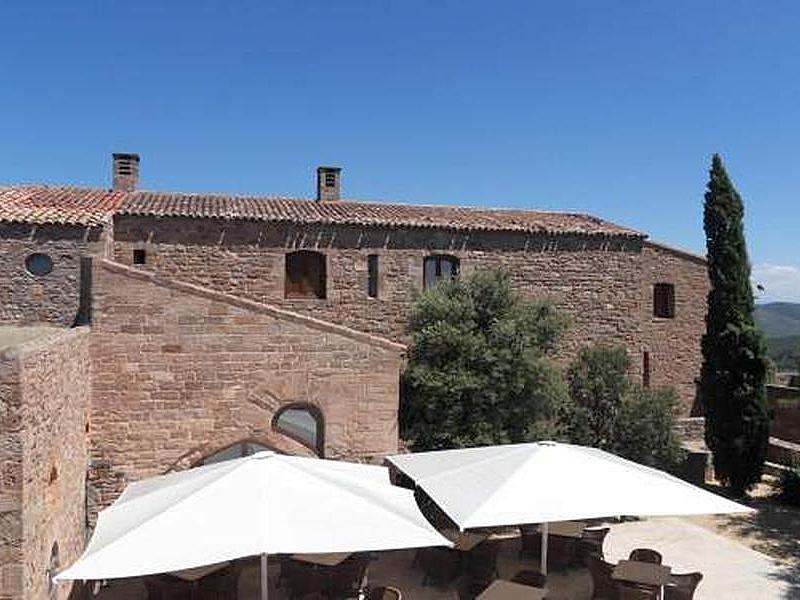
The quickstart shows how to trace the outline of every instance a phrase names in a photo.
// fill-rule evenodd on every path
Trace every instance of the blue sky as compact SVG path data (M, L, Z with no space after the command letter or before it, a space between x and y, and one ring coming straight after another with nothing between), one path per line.
M332 163L343 167L345 196L422 203L445 203L585 211L644 230L655 239L702 253L701 204L711 153L720 151L746 202L750 251L757 279L767 287L767 299L800 300L800 244L798 240L800 171L800 2L599 2L346 1L84 2L3 2L0 6L0 183L42 182L108 186L111 151L136 151L142 155L142 187L156 189L312 195L314 166Z

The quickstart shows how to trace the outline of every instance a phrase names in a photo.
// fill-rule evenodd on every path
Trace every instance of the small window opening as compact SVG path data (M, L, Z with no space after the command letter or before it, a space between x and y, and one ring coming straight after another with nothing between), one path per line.
M27 256L25 260L25 267L29 274L36 276L43 276L49 274L53 268L53 263L52 259L48 254L38 253L34 253Z
M326 260L323 254L311 251L297 251L286 255L285 292L285 298L315 298L324 299L326 295Z
M273 429L299 442L315 452L318 456L322 457L324 453L324 420L322 414L317 407L303 402L286 406L280 409L273 418L272 425Z
M336 174L330 171L325 173L324 180L325 187L335 187L336 183Z
M674 318L675 314L675 292L674 285L669 283L658 283L654 285L653 296L653 313L656 318Z
M424 289L429 289L435 285L438 281L448 281L456 277L459 271L459 261L456 257L445 255L435 255L424 258Z
M133 249L133 264L137 265L141 265L146 263L146 253L144 249Z
M378 255L368 255L368 296L374 298L378 298L378 282L379 260Z
M56 466L52 464L50 471L48 481L49 484L52 484L56 482L58 478L58 470Z
M651 383L651 369L650 354L647 350L643 354L642 384L644 388L649 388Z

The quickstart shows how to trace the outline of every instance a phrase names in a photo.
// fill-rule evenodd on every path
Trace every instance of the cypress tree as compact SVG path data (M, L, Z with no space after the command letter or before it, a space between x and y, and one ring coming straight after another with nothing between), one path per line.
M754 321L754 301L743 224L743 203L727 174L720 157L714 154L704 208L704 225L707 241L708 269L711 286L708 296L705 334L702 341L703 364L701 373L700 396L705 412L705 441L713 453L715 471L719 479L735 493L742 495L760 480L767 449L769 433L769 421L766 396L767 356L765 342Z

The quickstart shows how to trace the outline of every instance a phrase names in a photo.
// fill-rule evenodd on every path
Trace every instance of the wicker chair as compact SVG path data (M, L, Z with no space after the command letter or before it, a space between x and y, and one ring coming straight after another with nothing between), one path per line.
M402 600L402 594L398 588L387 586L380 586L369 591L368 600Z
M426 548L420 553L419 560L424 573L423 581L423 585L446 585L450 583L460 575L461 569L461 552L449 548L437 547L430 548Z
M648 563L658 564L662 564L662 555L658 552L654 550L645 548L638 548L633 550L632 550L629 556L629 560Z
M519 526L520 533L521 545L519 553L520 557L540 557L541 551L541 533L538 527L529 525Z
M198 588L199 600L237 600L238 594L238 584L242 566L238 563L234 563L216 571L211 573L202 578L198 583Z
M586 559L586 564L590 573L593 584L593 594L592 598L595 600L618 600L619 594L616 582L612 579L612 575L615 565L607 562L595 555L589 555Z
M579 542L578 551L581 561L586 565L586 558L590 555L595 555L602 559L604 558L604 554L603 547L605 538L610 531L609 527L594 529L585 529Z
M665 586L665 592L664 596L665 600L692 600L696 589L703 577L702 573L698 572L684 574L673 574L670 579L669 585Z
M642 586L631 583L618 582L617 586L619 591L619 600L657 600L659 596L659 590L648 586Z
M366 572L370 561L370 556L362 554L352 555L339 564L329 569L330 578L327 592L331 598L347 598L358 594L362 587L364 582Z
M538 571L526 569L517 572L511 579L512 582L517 583L531 587L542 588L546 588L546 576L539 572Z

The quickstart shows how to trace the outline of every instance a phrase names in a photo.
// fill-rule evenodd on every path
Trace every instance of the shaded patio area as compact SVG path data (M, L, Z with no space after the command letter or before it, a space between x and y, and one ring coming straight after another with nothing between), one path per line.
M611 529L604 546L606 559L613 562L626 558L632 549L641 547L654 548L663 554L664 562L672 567L674 572L701 571L704 577L695 595L696 599L741 598L767 600L792 598L797 588L788 578L786 566L733 540L728 539L682 518L652 518L620 523L610 523ZM390 585L402 590L404 598L416 600L450 600L458 598L457 585L423 585L424 573L422 566L414 563L416 550L379 553L368 569L371 586ZM568 570L552 572L548 575L548 598L555 600L589 600L592 596L592 579L585 568L573 568ZM498 541L498 569L500 578L509 579L521 569L538 570L538 559L519 557L520 538L514 537ZM145 600L148 596L141 580L116 581L101 590L98 600ZM247 600L259 598L259 569L256 561L245 565L239 580L238 597ZM270 599L288 600L286 589L276 588L280 567L276 559L270 566Z

